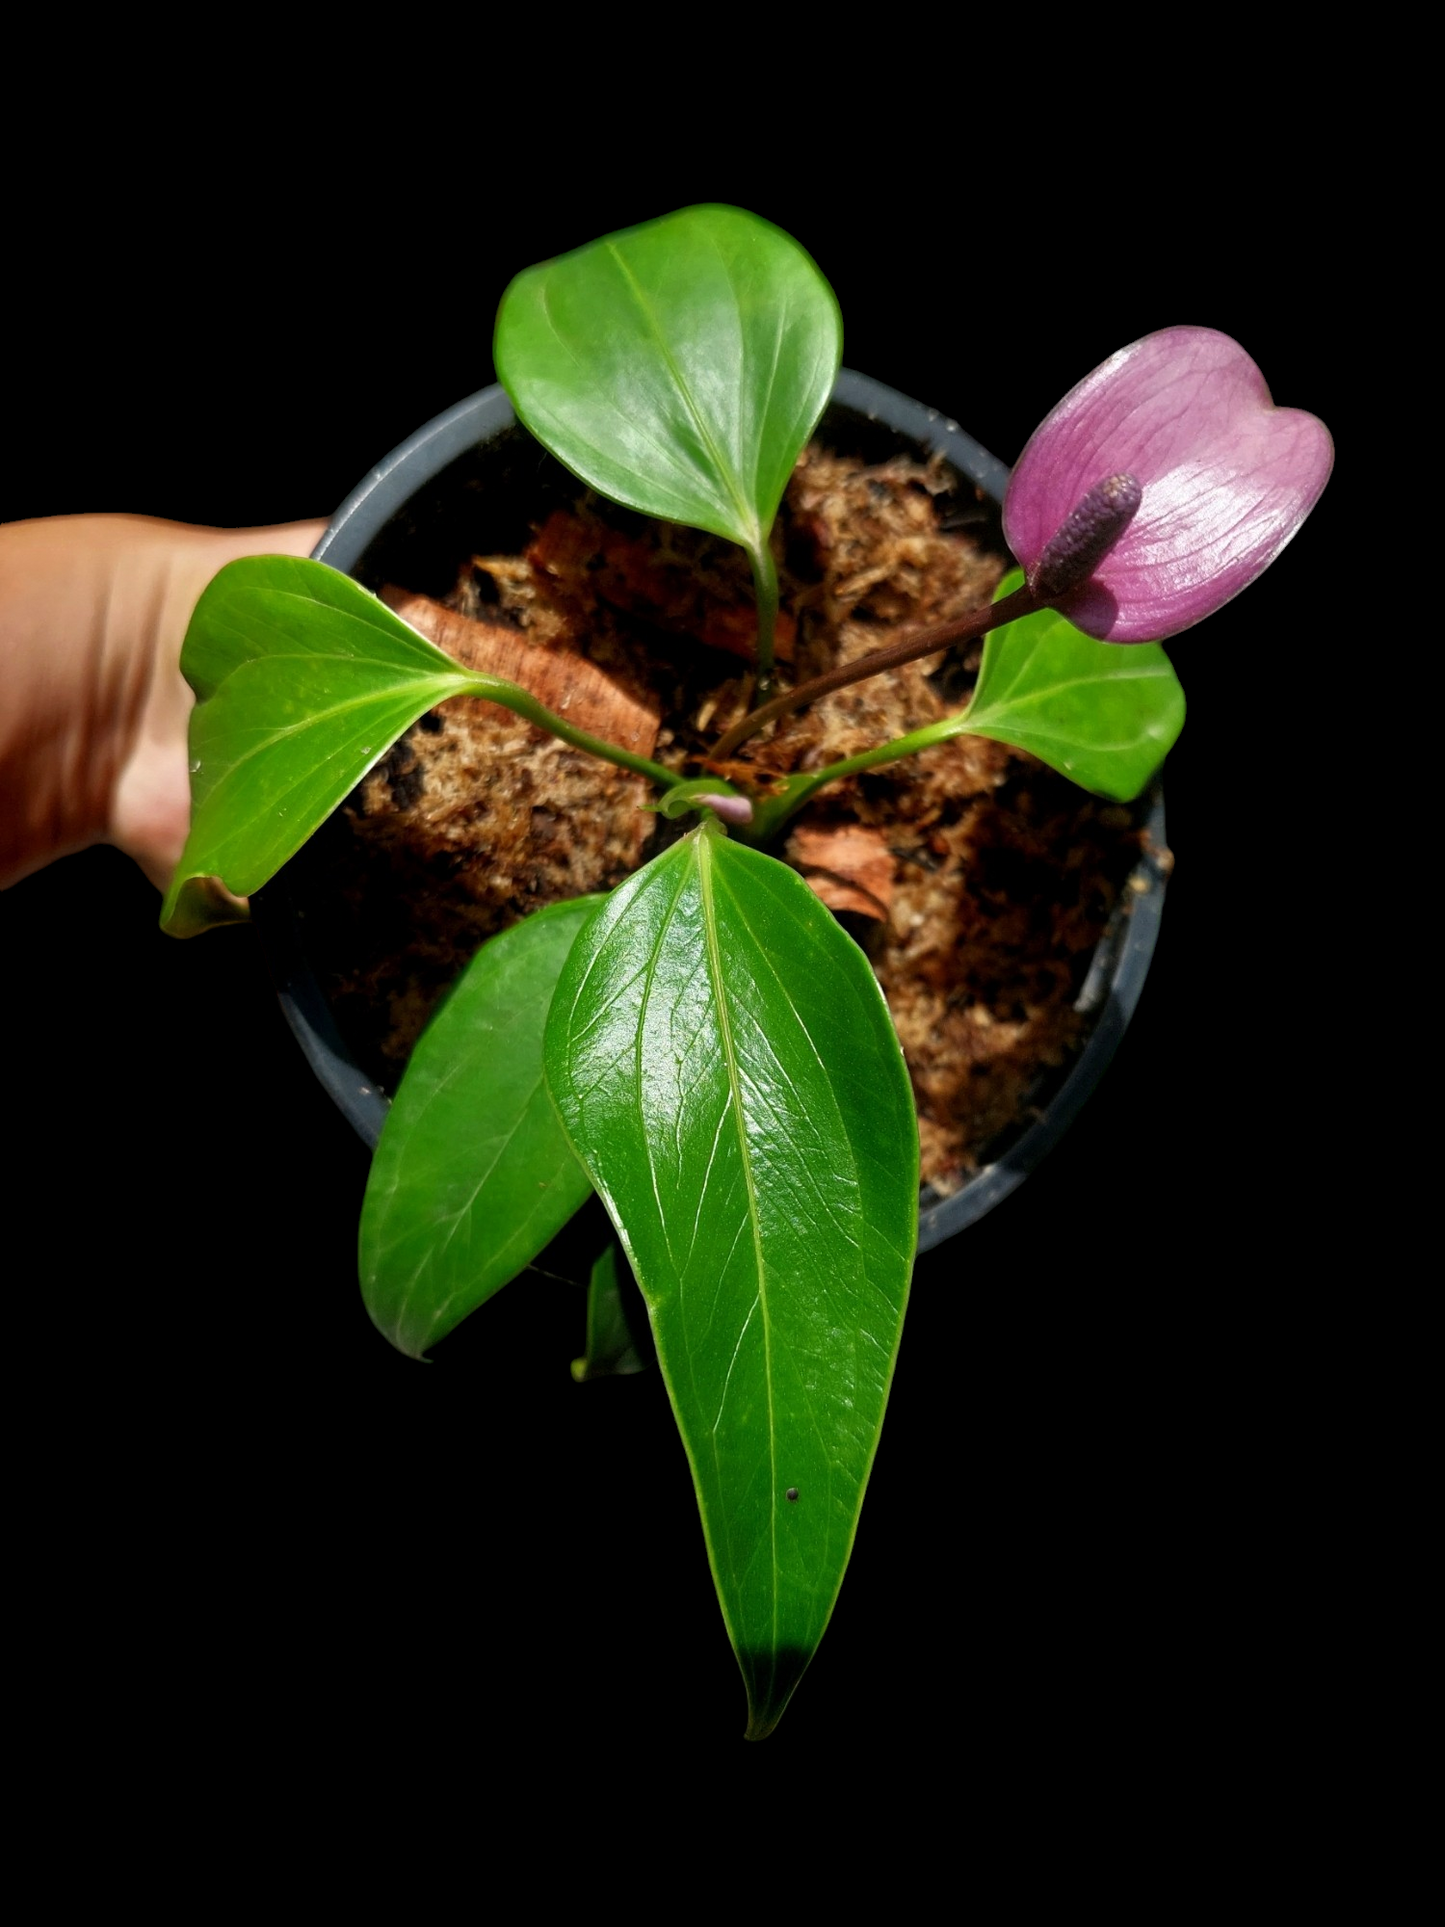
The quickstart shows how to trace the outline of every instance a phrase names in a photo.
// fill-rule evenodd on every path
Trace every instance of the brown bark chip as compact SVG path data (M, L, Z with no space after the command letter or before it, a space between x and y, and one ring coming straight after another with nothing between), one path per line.
M584 658L550 652L531 645L519 630L466 616L430 599L387 584L380 598L399 616L468 669L514 682L575 728L649 759L656 748L659 717Z
M881 831L846 825L830 828L799 827L787 841L786 855L826 906L836 912L850 912L883 922L887 920L894 893L895 860Z

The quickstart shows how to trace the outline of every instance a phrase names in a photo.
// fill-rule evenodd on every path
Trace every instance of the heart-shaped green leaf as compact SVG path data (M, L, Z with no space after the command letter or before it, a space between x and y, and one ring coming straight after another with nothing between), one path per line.
M571 1138L617 1226L647 1304L663 1372L691 1464L719 1598L748 1687L752 1737L772 1730L825 1628L848 1561L891 1381L917 1235L918 1134L911 1087L887 1008L866 959L793 870L704 824L618 888L579 938L559 981L545 1040L548 1081Z
M751 548L766 536L794 463L831 394L841 355L841 317L831 289L803 248L773 225L734 207L699 205L607 237L517 275L502 299L496 328L495 365L521 419L567 466L602 493L648 514L706 529Z
M604 494L642 512L712 532L743 545L752 561L762 606L777 588L766 540L793 465L830 396L841 358L841 317L833 292L804 249L773 225L734 207L699 205L605 238L520 274L510 285L499 308L494 350L497 372L524 424L576 474ZM770 644L772 611L762 610Z
M377 1145L360 1220L360 1271L364 1299L375 1325L403 1352L419 1357L533 1260L587 1198L592 1187L571 1150L545 1086L543 1070L543 1029L557 979L578 934L603 899L587 896L540 911L492 939L476 953L415 1047Z
M1118 801L1130 801L1141 793L1180 734L1185 718L1185 695L1164 649L1156 644L1120 645L1098 641L1082 632L1055 611L1045 609L998 628L987 639L973 701L947 728L946 734L978 733L1025 749L1090 791ZM1022 571L1014 571L1000 584L996 600L1023 583Z
M190 935L224 918L204 880L214 876L242 897L275 874L418 716L445 698L466 693L498 702L583 748L670 785L672 773L570 727L524 690L498 677L466 671L351 579L320 563L285 556L236 560L217 575L196 604L180 663L198 698L190 724L193 818L185 850L162 909L162 926L176 935Z

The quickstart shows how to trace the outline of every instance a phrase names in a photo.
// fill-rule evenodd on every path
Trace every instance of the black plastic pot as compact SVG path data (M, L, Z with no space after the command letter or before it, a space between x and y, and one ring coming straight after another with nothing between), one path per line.
M557 489L562 471L518 426L507 395L496 385L466 399L416 432L368 475L339 508L314 555L373 587L390 578L425 589L415 563L429 551L452 561L466 540L476 545L479 514L496 522L485 538L493 553L522 545L541 490ZM1164 872L1146 857L1137 867L1093 959L1075 1006L1094 1020L1082 1048L1052 1086L1038 1091L1036 1117L1003 1152L953 1194L920 1210L920 1249L927 1250L976 1221L1018 1186L1069 1127L1108 1064L1137 1005L1157 937L1165 888ZM285 1013L318 1077L367 1145L376 1144L390 1102L355 1062L339 1033L306 953L304 920L285 870L254 899L253 910ZM951 421L867 377L842 370L823 427L880 457L903 449L920 456L940 452L958 473L999 504L1009 470ZM1165 848L1164 804L1156 788L1148 814L1149 846Z

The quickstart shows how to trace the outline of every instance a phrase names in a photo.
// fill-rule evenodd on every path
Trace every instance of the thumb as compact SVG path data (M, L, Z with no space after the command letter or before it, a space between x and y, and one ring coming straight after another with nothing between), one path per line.
M309 555L328 526L324 520L225 531L126 517L138 525L124 568L140 577L132 592L138 606L147 610L139 646L149 651L149 673L132 740L113 791L107 839L135 859L158 889L165 891L183 850L190 822L187 728L194 697L179 670L181 647L197 600L216 573L228 563L247 556L268 554Z

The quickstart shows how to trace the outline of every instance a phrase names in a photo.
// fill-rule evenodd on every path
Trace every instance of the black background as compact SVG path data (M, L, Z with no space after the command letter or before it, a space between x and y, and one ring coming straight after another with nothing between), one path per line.
M72 857L0 897L11 1184L7 1267L11 1387L27 1417L17 1498L33 1537L32 1595L94 1722L160 1724L179 1746L264 1727L289 1749L400 1722L490 1748L539 1743L563 1756L625 1732L677 1759L727 1755L756 1775L887 1758L922 1718L945 1751L983 1748L1004 1778L1087 1768L1103 1735L1144 1764L1243 1723L1256 1756L1297 1744L1313 1713L1310 1587L1330 1564L1320 1530L1348 1452L1334 1389L1345 1310L1301 1259L1300 1113L1321 1167L1334 1155L1316 1060L1322 957L1312 933L1334 875L1319 796L1324 721L1343 684L1338 566L1351 544L1349 451L1338 419L1341 343L1318 199L1276 208L1267 244L1248 212L1255 170L1199 172L1064 219L943 147L895 168L789 190L772 170L573 168L592 188L441 188L415 149L383 186L256 195L243 179L187 208L160 174L88 184L83 204L52 197L32 236L12 358L0 519L117 508L230 526L325 514L412 428L488 381L496 298L519 266L694 199L737 200L796 234L837 287L848 363L944 411L1006 460L1064 391L1116 347L1158 326L1199 321L1238 336L1283 404L1311 407L1335 427L1345 470L1274 571L1173 650L1191 712L1165 784L1176 870L1145 998L1107 1080L1049 1163L977 1228L920 1263L879 1463L834 1624L777 1737L740 1760L744 1700L714 1601L683 1459L657 1377L574 1388L581 1294L541 1278L515 1283L429 1368L394 1357L365 1320L353 1249L367 1156L312 1080L275 1007L251 932L225 931L183 946L158 934L154 891L112 851Z

